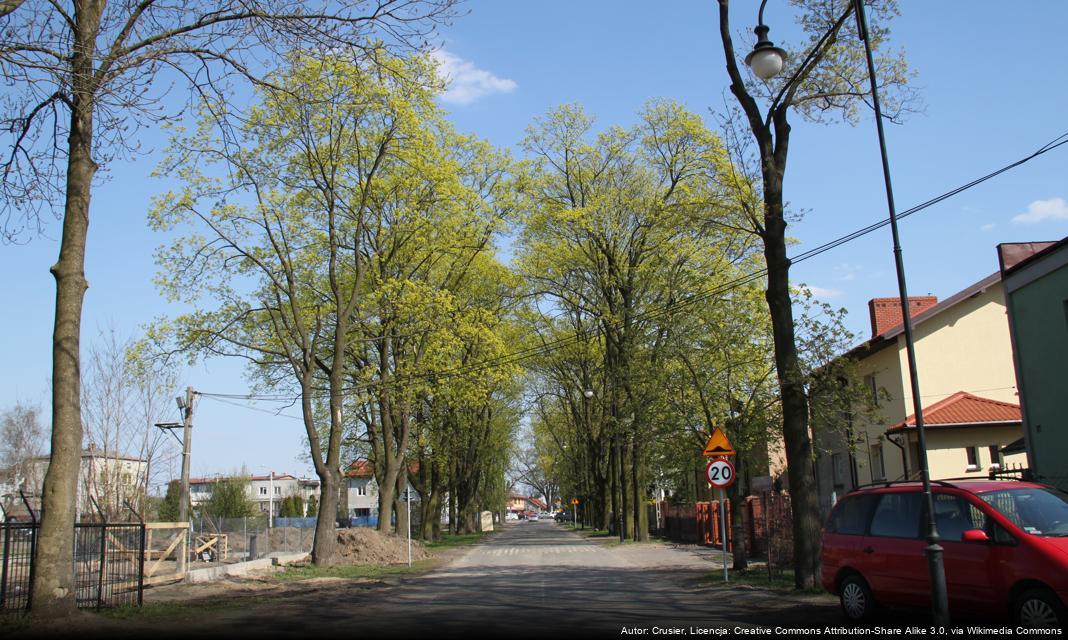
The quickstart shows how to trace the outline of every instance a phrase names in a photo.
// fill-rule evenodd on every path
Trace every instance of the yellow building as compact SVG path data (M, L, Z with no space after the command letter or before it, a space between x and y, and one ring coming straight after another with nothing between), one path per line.
M1002 449L1023 437L1004 296L1000 273L996 273L940 302L933 297L910 298L919 381L925 418L928 458L932 479L986 476L991 471L1027 463L1023 453L1008 454ZM856 486L879 481L919 477L919 446L914 420L900 304L897 298L880 298L869 302L873 337L840 357L853 359L875 403L875 414L866 416L856 413L839 416L833 424L813 424L817 452L816 473L822 510L826 511L840 495Z

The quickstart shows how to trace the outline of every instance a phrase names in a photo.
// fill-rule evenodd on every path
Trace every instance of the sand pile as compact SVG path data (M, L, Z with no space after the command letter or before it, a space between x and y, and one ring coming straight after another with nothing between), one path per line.
M407 537L383 534L374 529L362 528L347 528L338 530L338 546L336 552L335 561L340 564L362 564L383 565L407 562ZM424 548L421 542L412 540L412 561L430 558L431 554Z

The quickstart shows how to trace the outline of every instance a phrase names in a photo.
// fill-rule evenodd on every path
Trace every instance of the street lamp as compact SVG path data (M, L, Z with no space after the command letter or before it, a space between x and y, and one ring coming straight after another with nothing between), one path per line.
M949 625L949 615L943 558L943 548L938 544L940 539L935 522L921 398L916 364L914 338L891 178L873 57L866 20L864 0L851 0L851 10L855 12L859 35L864 45L867 67L878 136L889 217L902 315L902 319L917 435L926 514L926 543L925 554L927 558L931 590L933 621L938 625ZM773 77L761 75L776 64L768 59L775 54L773 45L765 38L768 28L763 23L763 10L767 0L762 0L755 31L759 39L754 49L745 60L759 77L766 79Z
M769 80L780 72L784 65L787 55L784 50L776 46L768 39L767 35L770 29L763 22L763 13L767 0L763 0L758 11L758 24L754 31L759 39L753 49L744 60L746 65L750 66L756 75L763 80Z

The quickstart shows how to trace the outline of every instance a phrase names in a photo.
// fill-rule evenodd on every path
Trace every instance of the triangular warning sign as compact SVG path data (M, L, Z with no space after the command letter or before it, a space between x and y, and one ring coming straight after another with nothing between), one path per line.
M736 452L720 427L716 427L707 442L703 451L703 457L730 456L735 456Z

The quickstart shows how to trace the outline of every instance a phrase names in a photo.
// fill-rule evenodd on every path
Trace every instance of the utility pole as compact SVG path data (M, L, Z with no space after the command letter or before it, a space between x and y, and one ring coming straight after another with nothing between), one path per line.
M184 399L181 397L177 398L178 407L183 411L183 444L180 499L179 508L179 522L189 522L190 480L191 434L193 413L193 403L195 392L192 387L187 387Z

